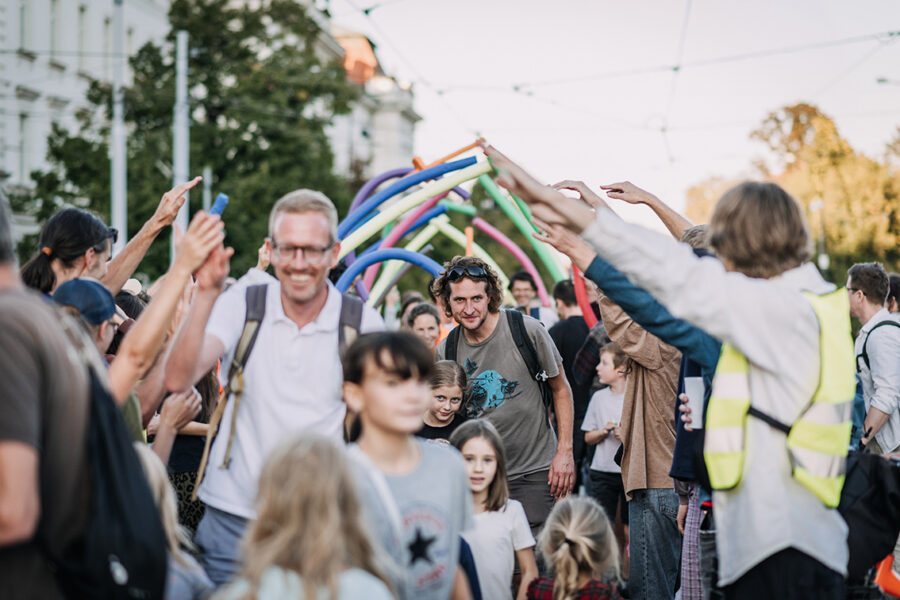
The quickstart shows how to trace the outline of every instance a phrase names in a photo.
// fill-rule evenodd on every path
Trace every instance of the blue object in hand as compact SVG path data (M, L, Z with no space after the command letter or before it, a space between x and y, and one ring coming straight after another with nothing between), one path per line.
M208 214L216 214L221 215L229 201L229 197L223 193L219 193L214 203L210 209Z

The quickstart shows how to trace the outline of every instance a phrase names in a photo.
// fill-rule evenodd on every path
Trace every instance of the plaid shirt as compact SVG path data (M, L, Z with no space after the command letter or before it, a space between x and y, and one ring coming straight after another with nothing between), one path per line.
M621 596L618 591L617 587L613 584L606 583L596 580L591 580L577 592L573 600L621 600ZM528 600L553 600L554 579L545 577L539 577L531 582L528 587L527 596Z

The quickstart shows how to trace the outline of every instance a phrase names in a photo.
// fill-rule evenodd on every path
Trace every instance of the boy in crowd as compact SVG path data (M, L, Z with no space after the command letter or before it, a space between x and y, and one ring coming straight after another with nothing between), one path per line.
M472 525L472 505L466 473L461 457L455 451L415 438L413 434L421 428L423 414L431 400L431 389L428 382L433 366L432 352L415 336L406 332L385 332L361 336L350 346L344 359L344 397L349 407L361 420L362 432L357 444L348 450L361 469L360 495L377 541L395 561L391 576L400 599L444 600L459 593L467 594L466 581L457 568L461 532Z

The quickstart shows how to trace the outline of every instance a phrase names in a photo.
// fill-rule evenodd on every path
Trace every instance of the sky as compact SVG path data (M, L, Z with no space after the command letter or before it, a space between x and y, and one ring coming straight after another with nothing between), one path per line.
M639 1L573 0L330 0L334 24L369 35L385 72L414 86L416 111L423 117L416 127L415 150L427 163L469 143L480 134L547 183L579 178L595 189L600 185L629 179L682 211L687 188L714 175L726 178L754 177L753 162L767 157L765 147L748 136L772 110L801 101L812 103L837 121L838 131L857 149L878 158L900 127L900 2L893 0L669 0ZM625 218L659 227L646 207L615 206Z

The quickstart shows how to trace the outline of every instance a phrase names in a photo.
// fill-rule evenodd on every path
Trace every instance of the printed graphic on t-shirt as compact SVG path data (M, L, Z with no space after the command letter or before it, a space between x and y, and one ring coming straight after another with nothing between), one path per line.
M470 417L477 418L482 416L487 409L494 409L504 405L507 400L515 397L521 393L518 381L510 381L504 378L501 374L494 370L487 370L481 373L476 377L472 378L478 368L478 364L467 357L465 364L465 369L467 376L471 382L471 399L469 407Z
M405 509L403 528L407 538L406 547L408 554L407 572L412 583L417 591L424 592L433 585L440 585L449 571L450 566L455 564L455 560L450 559L446 536L447 526L443 515L434 507L426 503L420 503Z

